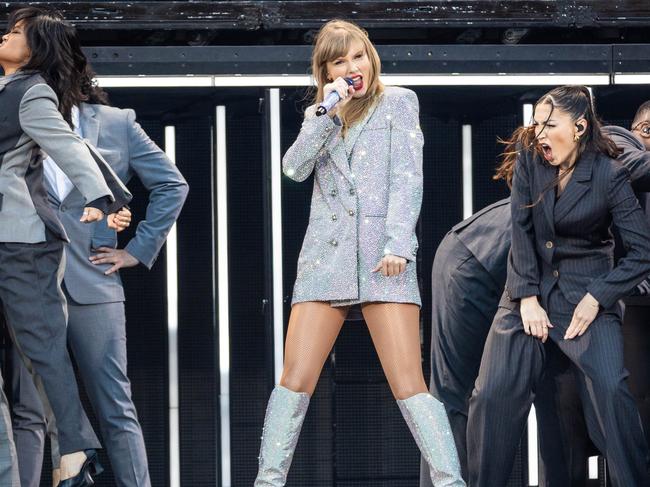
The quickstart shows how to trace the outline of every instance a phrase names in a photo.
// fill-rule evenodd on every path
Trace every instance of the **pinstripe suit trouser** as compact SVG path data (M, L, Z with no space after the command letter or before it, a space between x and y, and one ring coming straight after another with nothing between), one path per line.
M567 301L556 286L543 304L554 327L549 330L549 337L576 366L580 393L591 438L607 459L613 484L618 487L650 486L650 476L648 470L648 450L637 408L626 381L628 373L623 364L623 339L621 329L621 315L618 306L600 313L583 336L570 340L563 339L575 306ZM477 381L470 402L468 429L468 446L470 487L500 487L506 485L512 468L516 452L536 390L544 373L547 348L540 340L525 334L519 313L519 302L512 302L512 309L500 307L488 336Z

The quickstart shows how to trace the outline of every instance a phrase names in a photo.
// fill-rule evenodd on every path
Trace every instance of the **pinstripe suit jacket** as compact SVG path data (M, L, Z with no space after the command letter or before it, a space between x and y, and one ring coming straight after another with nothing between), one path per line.
M570 303L577 304L588 291L605 308L611 308L621 298L626 295L650 273L650 226L630 186L628 169L604 155L589 151L582 155L564 191L557 200L553 189L544 192L554 180L558 170L547 163L535 151L522 152L515 166L511 199L512 223L512 249L509 260L506 288L506 296L513 300L538 294L544 300L556 284ZM613 222L619 230L622 240L627 249L627 254L614 268L613 239L610 228ZM543 192L542 199L531 208L527 206L537 201Z

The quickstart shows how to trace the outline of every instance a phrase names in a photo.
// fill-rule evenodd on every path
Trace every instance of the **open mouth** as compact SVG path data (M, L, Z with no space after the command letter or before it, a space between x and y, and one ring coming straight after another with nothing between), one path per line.
M553 159L553 154L552 149L548 144L542 143L544 144L540 144L540 146L542 150L544 158L550 163Z
M355 75L350 77L350 80L351 78L353 84L352 85L355 90L356 91L361 90L363 87L363 79L362 75Z

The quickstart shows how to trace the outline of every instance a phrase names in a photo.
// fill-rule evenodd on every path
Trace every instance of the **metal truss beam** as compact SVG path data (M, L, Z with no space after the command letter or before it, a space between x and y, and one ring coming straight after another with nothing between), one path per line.
M644 53L650 63L650 47L630 49L625 46L599 45L433 45L401 45L397 46L377 46L383 63L382 72L389 73L450 74L454 73L471 74L507 74L590 73L608 74L612 72L613 53L617 52L631 67L635 52ZM205 74L212 75L229 74L304 74L309 71L310 46L211 46L207 47L94 47L84 49L99 75L160 75Z
M421 0L396 1L392 0L340 1L305 0L283 1L246 1L137 1L79 1L29 2L32 5L45 5L59 9L81 29L152 29L196 30L201 29L238 29L242 30L275 29L306 29L317 28L326 20L337 17L344 17L355 21L367 28L438 28L540 28L623 27L628 26L641 27L650 25L650 2L643 0ZM9 11L28 2L2 2L0 6L0 19L4 19Z

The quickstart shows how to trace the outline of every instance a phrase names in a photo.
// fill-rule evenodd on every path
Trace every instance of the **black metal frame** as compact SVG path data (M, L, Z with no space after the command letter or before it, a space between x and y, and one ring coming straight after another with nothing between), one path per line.
M385 73L449 74L453 73L470 74L489 74L510 73L514 74L591 73L611 74L615 71L643 72L643 68L650 72L650 44L636 45L583 45L382 45L377 47ZM279 46L140 47L87 47L85 51L95 70L101 75L166 75L207 74L211 75L254 74L307 74L310 68L311 46Z
M642 27L650 24L650 4L643 0L450 0L404 1L376 0L360 1L346 0L334 2L324 0L262 1L247 0L227 1L184 2L170 1L28 2L32 5L46 5L60 10L81 29L147 30L170 29L238 29L247 30L270 29L305 29L318 28L326 19L343 16L360 23L367 28L513 28L546 27L571 29L575 27ZM8 2L0 5L0 19L14 8L27 2Z

